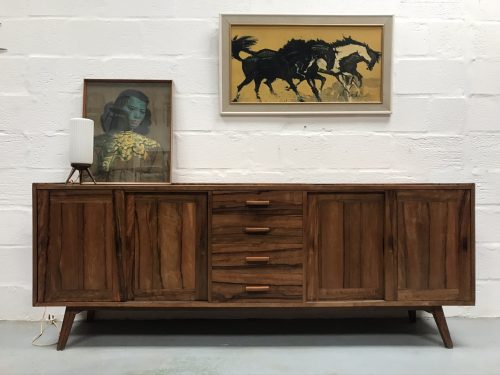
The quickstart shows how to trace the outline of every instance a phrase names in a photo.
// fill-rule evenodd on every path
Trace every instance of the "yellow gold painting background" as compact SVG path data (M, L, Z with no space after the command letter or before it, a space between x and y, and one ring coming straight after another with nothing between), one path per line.
M265 48L277 51L287 43L291 38L308 40L313 39L321 39L329 43L337 41L349 36L356 40L367 44L372 50L382 52L382 26L376 25L267 25L231 25L230 40L234 37L251 36L257 39L257 43L250 48L255 52ZM374 67L372 71L368 70L364 62L357 64L357 70L363 77L362 95L352 98L351 102L380 103L382 94L381 90L382 78L382 59ZM266 85L261 85L259 92L262 103L273 103L298 102L292 90L287 91L288 83L278 78L272 85L278 96L273 96ZM321 94L323 102L345 103L345 98L339 96L340 85L335 77L323 74L327 81ZM231 99L236 96L237 87L245 78L242 69L242 63L229 55L231 59L230 70L230 81ZM241 90L240 97L238 103L259 103L254 92L254 81ZM303 82L297 87L306 102L317 102L307 82ZM244 59L251 55L243 52L239 56ZM320 81L315 81L319 90ZM295 80L296 85L299 80Z

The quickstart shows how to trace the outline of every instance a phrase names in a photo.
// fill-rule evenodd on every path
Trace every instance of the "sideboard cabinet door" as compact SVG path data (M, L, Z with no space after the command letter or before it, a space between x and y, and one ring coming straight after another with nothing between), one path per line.
M361 194L327 194L317 193L308 195L307 232L307 248L308 258L307 281L307 300L341 300L384 299L384 194L373 193Z
M127 196L128 247L128 255L126 263L126 280L129 280L128 293L128 298L136 300L207 300L207 199L205 194L131 194Z
M37 269L37 298L39 303L52 302L119 301L116 271L116 250L112 193L108 191L94 191L90 194L73 191L40 191L38 195L37 242Z
M454 301L471 302L473 298L473 255L471 247L471 194L469 190L413 190L397 192L397 243L398 265L398 300L405 301Z

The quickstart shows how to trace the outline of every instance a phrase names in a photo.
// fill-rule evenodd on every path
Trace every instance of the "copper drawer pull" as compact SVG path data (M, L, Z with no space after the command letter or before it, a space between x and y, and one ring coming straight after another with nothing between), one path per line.
M270 287L268 286L245 286L245 291L248 292L265 292L269 291Z
M244 230L245 233L250 234L265 234L271 231L269 227L245 227Z
M270 201L268 200L248 200L244 203L248 206L257 207L266 207L270 205Z
M268 263L270 259L270 257L268 256L247 256L246 258L245 256L245 261L249 263Z

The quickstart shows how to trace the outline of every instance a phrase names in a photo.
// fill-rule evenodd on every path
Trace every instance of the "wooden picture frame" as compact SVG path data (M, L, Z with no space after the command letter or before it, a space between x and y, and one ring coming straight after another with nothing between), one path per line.
M381 114L386 115L391 113L391 77L393 16L311 16L289 15L220 15L220 110L222 115L332 115Z
M94 120L94 160L91 170L98 182L154 182L171 183L172 119L172 80L135 80L113 79L84 79L83 117Z

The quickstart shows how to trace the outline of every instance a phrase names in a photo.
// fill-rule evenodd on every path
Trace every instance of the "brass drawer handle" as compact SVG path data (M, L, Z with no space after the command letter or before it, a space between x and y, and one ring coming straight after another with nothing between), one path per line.
M245 227L244 230L245 233L250 234L265 234L271 231L269 227Z
M248 200L244 203L248 206L255 207L266 207L270 205L270 201L268 200Z
M268 263L270 259L270 257L268 256L247 256L246 258L245 256L245 261L249 263Z
M248 292L266 292L270 290L270 287L268 286L245 286L245 291Z

